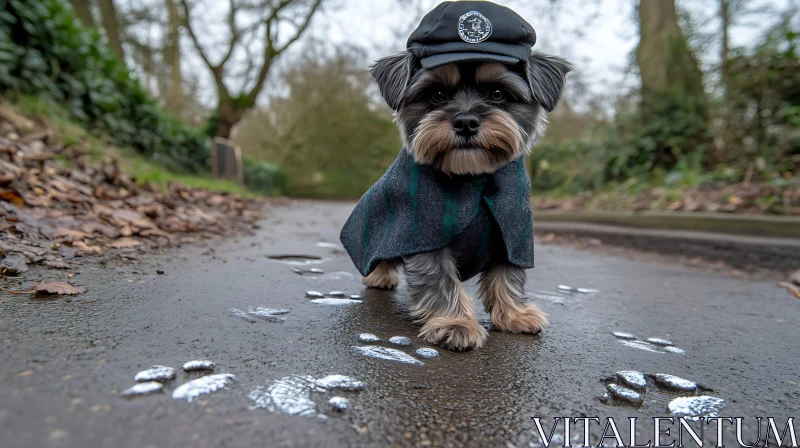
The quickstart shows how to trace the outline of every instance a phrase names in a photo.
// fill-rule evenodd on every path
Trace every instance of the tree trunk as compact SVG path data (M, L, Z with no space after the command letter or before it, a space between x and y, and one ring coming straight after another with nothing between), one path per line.
M702 75L697 60L692 53L680 28L674 0L640 0L638 9L640 22L640 42L637 52L637 61L640 70L642 85L642 104L641 116L655 145L655 166L672 167L682 155L696 150L707 144L707 104Z
M124 51L122 45L121 31L116 11L113 0L98 0L101 12L102 19L102 23L108 42L109 47L115 52L124 64Z
M714 164L721 162L726 158L725 153L729 152L733 131L732 127L733 117L732 112L733 108L730 88L729 33L731 25L731 0L720 0L719 7L721 34L720 57L720 78L723 91L723 118L722 129L720 141L715 144L710 158L709 163Z
M218 126L215 136L229 139L231 136L233 128L242 118L245 112L252 106L244 104L238 104L236 100L229 98L225 98L220 101L218 108Z
M92 4L90 0L70 0L70 3L74 12L76 16L81 22L85 27L95 27L96 25L93 17L91 12Z
M175 0L165 0L168 11L169 23L169 32L167 46L165 53L165 58L169 66L170 74L170 91L167 97L167 109L176 114L180 114L184 104L184 97L181 65L180 31L182 20Z

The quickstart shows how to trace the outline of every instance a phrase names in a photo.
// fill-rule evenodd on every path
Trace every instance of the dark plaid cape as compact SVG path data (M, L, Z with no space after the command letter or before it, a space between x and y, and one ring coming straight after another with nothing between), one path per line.
M534 264L532 211L530 201L530 183L523 156L491 174L479 176L465 175L448 175L430 166L416 163L407 150L401 150L400 154L384 175L363 195L341 231L340 239L358 270L365 276L372 272L380 261L443 248L459 237L473 222L486 222L498 229L505 247L505 260L524 268L532 268ZM463 234L477 241L460 241L461 246L469 249L470 254L480 258L487 250L487 231L470 231Z

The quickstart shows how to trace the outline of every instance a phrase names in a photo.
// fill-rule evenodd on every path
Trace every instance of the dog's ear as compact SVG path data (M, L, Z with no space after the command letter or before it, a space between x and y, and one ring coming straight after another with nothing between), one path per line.
M533 52L526 64L526 72L533 99L539 103L549 112L555 108L561 96L567 73L571 71L572 67L570 63L564 59L557 57L537 52Z
M405 52L383 58L377 61L370 69L370 73L377 83L381 93L386 102L393 110L397 110L401 104L407 87L413 74L418 68L419 64L414 56L411 53Z

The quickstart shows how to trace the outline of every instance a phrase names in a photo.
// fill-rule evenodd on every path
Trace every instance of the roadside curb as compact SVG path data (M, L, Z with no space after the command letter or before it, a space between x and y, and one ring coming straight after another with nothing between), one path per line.
M617 226L629 228L650 229L677 231L709 232L720 234L785 238L800 238L800 217L787 217L752 215L732 215L712 213L686 213L676 212L672 213L654 212L620 213L596 212L553 212L541 211L534 211L534 222L538 224L547 223L578 223Z
M698 257L709 260L721 260L731 267L748 271L757 270L767 270L787 273L800 267L800 238L786 238L763 236L751 236L700 231L653 229L636 228L598 224L543 221L534 216L534 229L538 236L548 233L560 235L596 238L606 245L632 248L637 250L691 258Z

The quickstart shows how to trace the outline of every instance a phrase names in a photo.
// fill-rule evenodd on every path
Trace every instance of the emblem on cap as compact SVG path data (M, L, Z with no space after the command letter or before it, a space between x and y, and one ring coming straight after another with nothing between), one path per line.
M492 25L490 21L478 11L470 11L460 17L458 23L458 33L461 39L468 43L479 43L485 41L492 34Z

